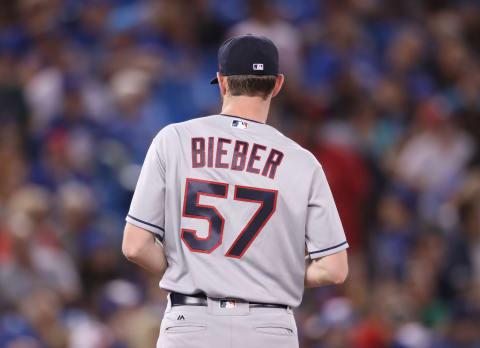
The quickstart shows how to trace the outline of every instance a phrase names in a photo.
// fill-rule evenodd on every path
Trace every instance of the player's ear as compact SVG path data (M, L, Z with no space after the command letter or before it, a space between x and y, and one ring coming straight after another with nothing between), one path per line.
M280 91L283 85L284 81L284 76L283 74L279 74L276 79L275 87L274 88L272 93L272 97L275 97Z
M220 72L217 72L217 75L218 83L221 95L223 96L226 94L227 90L227 77L220 74Z

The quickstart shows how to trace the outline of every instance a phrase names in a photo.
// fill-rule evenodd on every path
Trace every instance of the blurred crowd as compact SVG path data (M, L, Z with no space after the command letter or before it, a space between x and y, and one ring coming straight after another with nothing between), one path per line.
M220 104L217 87L208 84L217 70L216 52L220 43L229 36L248 33L264 34L277 44L287 85L273 104L268 122L314 153L325 169L350 243L350 275L345 285L306 291L302 305L296 312L302 348L480 348L480 0L1 0L0 13L0 348L129 348L154 347L166 299L156 280L123 259L120 249L124 219L146 150L155 134L167 124L219 112Z

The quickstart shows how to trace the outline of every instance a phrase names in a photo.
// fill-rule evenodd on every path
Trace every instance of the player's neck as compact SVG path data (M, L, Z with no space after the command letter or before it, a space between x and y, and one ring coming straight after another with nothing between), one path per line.
M259 122L264 123L267 121L270 104L270 98L264 100L259 97L237 96L225 96L223 100L222 110L221 113L248 119Z

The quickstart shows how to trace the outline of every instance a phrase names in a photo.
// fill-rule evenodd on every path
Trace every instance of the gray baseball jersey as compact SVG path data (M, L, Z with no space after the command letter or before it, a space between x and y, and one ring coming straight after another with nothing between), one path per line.
M139 227L157 234L163 245L169 266L160 282L160 288L185 294L204 293L211 298L236 298L254 302L274 303L295 306L300 304L304 289L305 247L312 259L339 252L348 246L334 201L322 168L313 155L269 125L229 115L214 115L167 126L153 140L145 159L126 221Z

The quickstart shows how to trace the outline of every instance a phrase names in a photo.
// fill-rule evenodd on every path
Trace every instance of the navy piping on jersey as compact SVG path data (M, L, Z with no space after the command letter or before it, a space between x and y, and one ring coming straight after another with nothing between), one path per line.
M337 245L331 247L316 251L308 253L310 254L310 255L323 252L337 248L347 243L347 241L345 241Z
M164 232L165 232L164 228L161 227L147 222L132 216L133 215L128 214L127 216L137 221L152 227L159 229Z
M266 124L264 123L257 121L249 119L242 117L226 114L219 114L219 115L228 117L241 119L246 121L262 124Z

